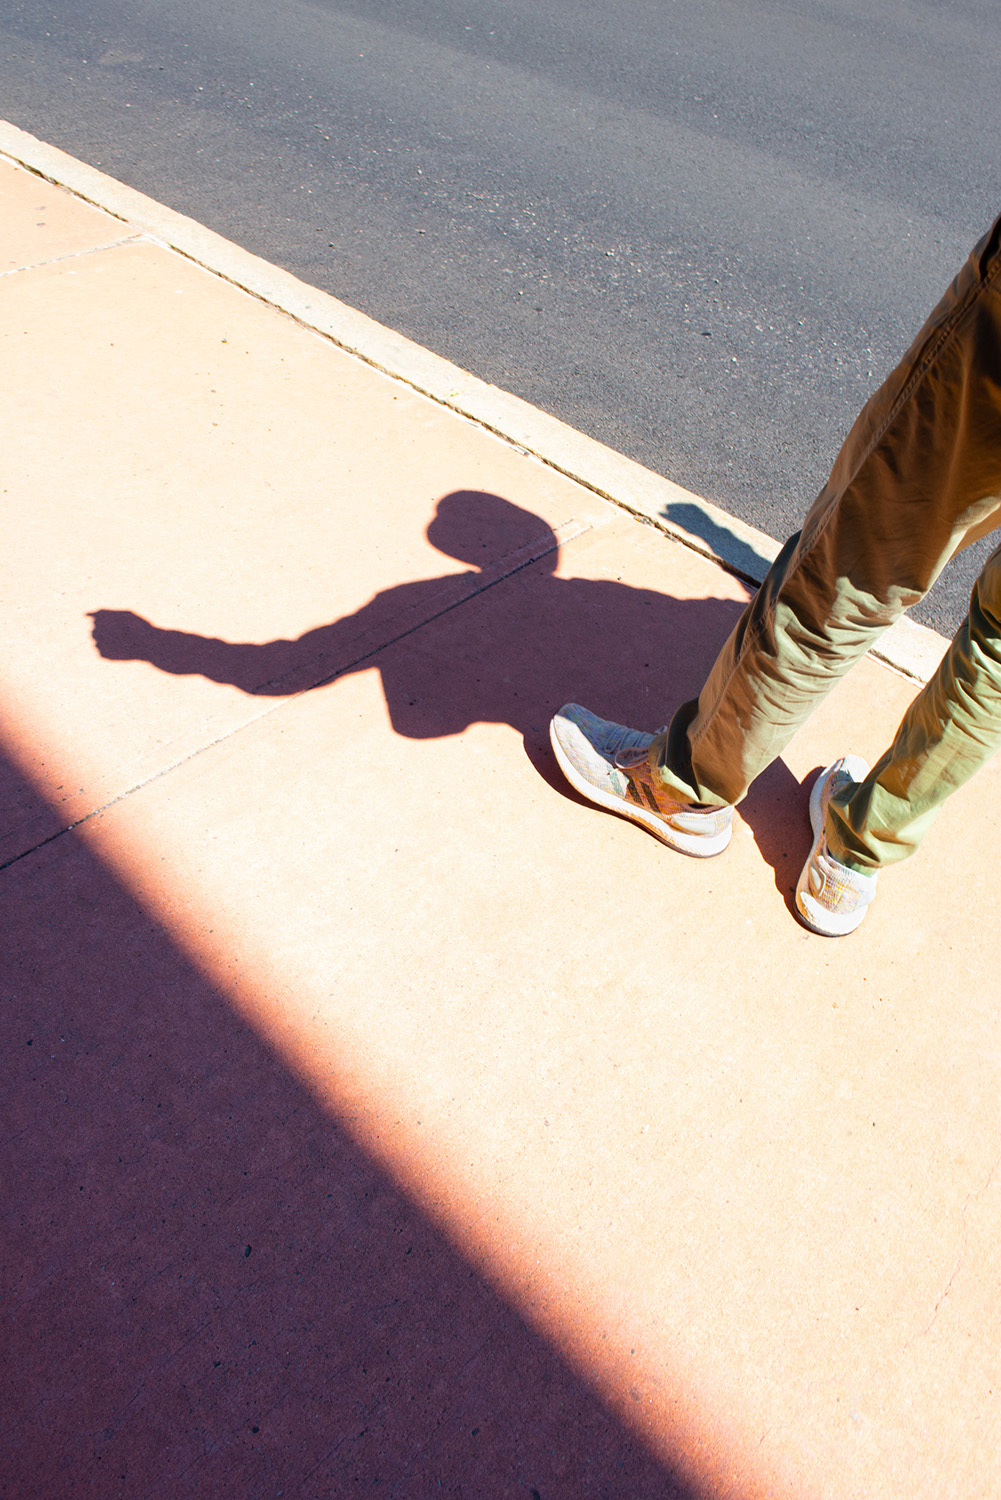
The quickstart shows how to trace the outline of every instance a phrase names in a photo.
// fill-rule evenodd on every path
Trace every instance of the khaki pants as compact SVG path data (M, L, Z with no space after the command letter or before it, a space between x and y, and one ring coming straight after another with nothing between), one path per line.
M684 704L650 748L651 763L669 788L687 798L714 805L737 802L833 685L905 609L923 596L955 551L1001 523L1001 218L981 242L892 375L862 410L800 532L788 541L718 657L697 700ZM1001 548L990 557L973 591L970 610L939 670L910 707L889 750L850 797L832 800L826 832L832 855L855 869L871 870L903 858L916 848L944 797L968 779L1001 745Z

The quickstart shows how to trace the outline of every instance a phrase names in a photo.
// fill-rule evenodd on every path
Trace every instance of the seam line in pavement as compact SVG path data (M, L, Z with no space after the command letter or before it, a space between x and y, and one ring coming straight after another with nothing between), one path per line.
M0 271L0 279L17 275L117 248L128 245L139 243L148 237L138 233L103 244L89 247L37 262L11 268L5 271Z

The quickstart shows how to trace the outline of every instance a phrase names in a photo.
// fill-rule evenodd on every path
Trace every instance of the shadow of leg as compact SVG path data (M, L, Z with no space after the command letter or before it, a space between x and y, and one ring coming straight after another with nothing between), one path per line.
M808 812L808 792L814 778L813 772L801 786L781 759L774 762L757 778L739 808L740 817L751 829L757 848L774 873L776 888L783 898L790 913L795 915L794 893L797 880L812 843Z

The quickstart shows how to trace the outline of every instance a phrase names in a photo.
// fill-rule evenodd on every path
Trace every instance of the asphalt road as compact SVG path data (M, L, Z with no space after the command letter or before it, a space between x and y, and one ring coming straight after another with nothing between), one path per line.
M793 529L820 486L857 409L897 359L1000 203L997 127L1001 7L989 0L553 0L28 0L6 0L0 17L0 115L215 229L467 368L638 459L780 538ZM952 565L915 615L951 634L987 543Z

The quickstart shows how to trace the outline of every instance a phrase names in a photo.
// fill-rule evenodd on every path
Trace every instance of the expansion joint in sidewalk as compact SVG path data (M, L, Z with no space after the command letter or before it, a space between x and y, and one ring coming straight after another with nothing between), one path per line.
M132 244L141 243L149 238L142 234L132 234L115 240L21 266L17 266L0 272L0 279L87 257Z

